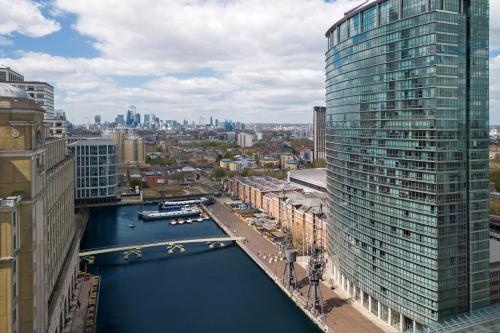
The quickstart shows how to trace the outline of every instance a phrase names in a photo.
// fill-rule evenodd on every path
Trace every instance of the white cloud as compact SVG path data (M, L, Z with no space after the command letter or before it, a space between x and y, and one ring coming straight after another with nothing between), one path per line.
M326 45L325 31L349 8L353 7L360 0L339 0L333 3L326 3L322 0L202 0L181 1L151 0L145 2L132 0L55 0L52 12L60 14L66 12L74 14L77 18L74 29L94 42L93 46L101 52L97 58L69 58L25 51L16 59L0 59L32 79L48 80L56 86L56 106L65 109L70 118L79 121L88 113L102 113L109 121L118 113L123 113L129 104L137 105L139 112L155 112L166 118L197 118L200 114L210 113L219 118L233 118L242 120L297 121L310 121L312 104L324 104L324 56ZM192 77L207 70L216 73L216 77ZM133 77L139 77L137 83L133 83ZM150 78L145 84L144 77Z
M41 12L41 5L35 2L27 0L0 0L0 35L7 35L15 32L32 37L39 37L47 35L59 30L60 26L56 21L45 17Z
M78 121L97 113L102 114L105 119L112 120L116 114L125 112L128 105L135 104L140 112L154 112L164 118L197 119L199 115L212 115L219 118L231 118L247 121L311 121L311 106L324 104L324 54L326 50L325 31L349 9L359 4L362 0L338 0L330 3L320 0L150 0L146 2L134 0L55 0L51 12L61 15L72 12L77 18L73 28L81 34L90 38L100 55L94 58L68 58L41 53L25 52L15 59L0 59L1 63L9 64L30 78L51 81L56 87L56 105L66 110L70 119ZM492 48L500 50L500 23L492 20ZM491 18L500 13L500 1L491 1ZM215 73L215 77L201 77L207 69ZM496 88L500 82L493 82L492 99ZM496 70L492 62L492 76Z

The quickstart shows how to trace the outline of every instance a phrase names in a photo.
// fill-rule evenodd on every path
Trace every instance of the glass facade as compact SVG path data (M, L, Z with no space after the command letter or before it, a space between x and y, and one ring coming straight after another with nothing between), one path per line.
M477 309L489 304L488 161L489 78L488 71L488 0L387 0L377 2L350 13L327 32L326 79L329 236L328 241L334 277L352 295L368 308L390 324L404 330L442 320L456 314Z
M76 199L91 199L111 197L116 197L117 185L117 172L116 145L110 140L89 139L91 140L81 140L67 147L76 158Z

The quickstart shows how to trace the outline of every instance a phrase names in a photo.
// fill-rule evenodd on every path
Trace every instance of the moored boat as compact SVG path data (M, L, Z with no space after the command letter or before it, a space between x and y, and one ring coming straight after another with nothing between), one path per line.
M143 220L147 220L166 219L184 217L189 217L196 216L200 214L200 211L196 208L183 208L182 210L161 212L160 211L154 212L143 212L142 216ZM181 224L181 220L177 223Z

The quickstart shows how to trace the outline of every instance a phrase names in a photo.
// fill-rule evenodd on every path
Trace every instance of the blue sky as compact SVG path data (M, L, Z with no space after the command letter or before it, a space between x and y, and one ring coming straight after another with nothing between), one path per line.
M324 55L326 44L324 33L345 11L358 4L360 0L339 0L335 1L309 0L249 0L245 1L193 0L187 6L178 1L148 0L148 7L136 0L55 0L36 3L28 0L0 0L0 64L10 66L30 79L47 81L56 87L56 108L65 110L69 119L77 123L84 122L97 114L110 121L119 113L125 113L128 105L136 105L139 113L154 113L164 119L196 120L201 116L213 116L220 119L229 118L243 121L312 122L312 105L324 105ZM500 123L496 100L500 87L500 36L500 24L491 21L491 123ZM491 3L492 18L500 11L499 1Z

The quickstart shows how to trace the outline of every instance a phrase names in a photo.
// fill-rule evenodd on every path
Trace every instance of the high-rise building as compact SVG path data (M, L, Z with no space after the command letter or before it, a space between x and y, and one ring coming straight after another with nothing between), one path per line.
M326 108L319 106L314 106L313 109L313 160L322 159L326 159L326 139L325 135L326 123Z
M114 201L117 195L117 166L116 145L111 139L103 138L82 138L68 146L69 151L76 157L76 174L75 172L76 185L75 198L77 202L98 203Z
M209 118L206 116L200 116L199 119L199 125L201 126L205 126L209 124Z
M126 124L127 126L131 126L133 123L135 119L133 111L129 109L130 110L127 110Z
M115 119L115 124L118 126L124 126L125 124L125 119L124 115L119 114Z
M134 125L136 126L140 126L141 122L141 118L140 113L135 113L134 118Z
M246 133L239 133L237 136L237 144L242 147L252 147L254 144L254 137L252 134Z
M144 114L144 125L147 127L151 126L150 125L151 117L150 119L150 114Z
M95 123L96 125L100 125L101 123L101 115L95 115Z
M329 251L333 277L348 293L366 309L400 330L412 329L489 305L488 140L488 64L489 16L488 0L473 0L467 1L387 0L370 2L350 11L327 31L328 49L326 56L327 156L329 205Z
M2 305L0 309L0 332L62 332L70 311L70 305L77 275L79 270L78 248L79 244L74 216L74 157L66 154L65 139L49 138L48 130L44 123L44 112L25 91L0 82L0 167L2 171L0 175L0 245L0 297Z

